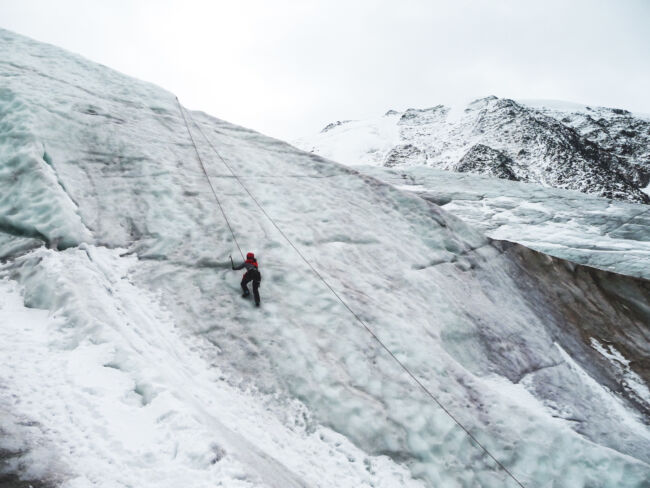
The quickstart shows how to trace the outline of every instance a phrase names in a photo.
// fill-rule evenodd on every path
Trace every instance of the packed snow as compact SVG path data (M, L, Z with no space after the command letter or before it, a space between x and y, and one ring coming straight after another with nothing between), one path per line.
M628 396L606 356L580 338L593 321L592 338L609 340L643 382L635 362L648 348L635 337L647 334L646 283L619 277L613 290L600 285L607 276L518 248L499 247L477 230L423 198L294 147L198 112L186 112L194 139L241 247L257 253L262 274L262 308L238 297L240 273L231 272L229 256L241 257L201 169L174 95L58 49L0 30L0 125L0 350L0 447L5 475L72 488L92 486L244 486L392 487L397 486L494 487L517 486L394 361L397 357L525 486L644 487L650 477L650 436L644 399ZM298 256L285 236L391 351L390 356ZM240 180L264 208L257 207ZM574 322L582 313L591 323Z

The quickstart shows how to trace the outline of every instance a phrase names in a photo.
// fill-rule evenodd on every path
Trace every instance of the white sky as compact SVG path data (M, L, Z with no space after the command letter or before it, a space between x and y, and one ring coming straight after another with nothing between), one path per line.
M555 99L625 108L639 112L650 112L650 0L465 0L445 1L423 0L277 0L215 1L181 0L0 0L0 26L78 53L130 75L155 83L177 94L184 105L286 140L314 133L333 120L373 117L391 108L400 110L463 101L492 94L512 98Z

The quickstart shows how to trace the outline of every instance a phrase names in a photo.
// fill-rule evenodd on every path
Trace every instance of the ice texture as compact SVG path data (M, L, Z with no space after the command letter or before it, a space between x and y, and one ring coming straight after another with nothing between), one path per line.
M14 105L27 114L16 122L29 137L2 139L1 171L19 154L29 171L15 175L43 188L42 193L17 192L0 209L3 220L24 213L2 232L0 274L0 407L0 452L12 452L4 470L22 478L69 487L263 486L388 487L400 486L493 487L516 486L389 356L305 264L241 186L240 180L307 259L396 357L526 486L644 487L650 476L648 409L644 399L625 388L618 371L590 340L608 341L647 387L648 328L648 282L575 265L519 246L492 241L475 228L423 198L281 142L199 112L186 112L200 154L243 251L256 251L262 272L262 307L258 310L239 297L239 273L231 271L229 257L241 258L201 169L174 95L55 48L0 30L2 84L13 100L0 115L11 119ZM2 180L1 194L12 190L11 178ZM220 153L213 152L201 130Z
M406 190L412 191L424 198L443 206L447 210L493 238L517 242L537 250L578 263L629 275L650 279L650 210L646 205L621 202L567 190L549 188L534 184L508 181L471 174L461 174L424 167L391 169L363 166L360 170Z
M91 235L82 222L75 203L66 192L53 167L51 158L45 148L45 144L39 139L34 128L39 116L38 110L23 101L11 87L11 82L0 88L0 160L4 163L0 167L0 183L3 189L0 199L0 229L5 233L17 236L39 239L55 247L73 246L90 239Z

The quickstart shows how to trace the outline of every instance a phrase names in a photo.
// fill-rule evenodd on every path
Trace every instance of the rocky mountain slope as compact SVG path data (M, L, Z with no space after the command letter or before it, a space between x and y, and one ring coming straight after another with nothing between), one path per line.
M648 191L650 183L650 119L623 110L544 102L521 102L492 96L474 101L460 111L441 105L426 109L409 109L404 112L389 111L381 118L362 121L346 121L328 125L320 134L295 141L298 147L350 165L369 164L396 167L423 165L453 171L478 173L511 180L540 183L552 187L577 190L610 198L641 203L650 203Z
M0 482L26 486L175 488L180 487L509 487L643 488L650 477L650 340L649 282L570 263L515 244L490 239L431 201L277 140L181 106L172 94L61 50L0 30L0 321ZM240 273L232 272L230 257L241 260L240 249L257 252L262 274L262 308L240 298ZM469 431L493 457L471 440Z

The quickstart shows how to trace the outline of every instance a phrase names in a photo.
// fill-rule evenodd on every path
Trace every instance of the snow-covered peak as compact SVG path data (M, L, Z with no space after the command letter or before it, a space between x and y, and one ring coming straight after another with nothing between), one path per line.
M610 107L589 105L579 103L547 99L518 99L517 102L528 107L544 111L552 111L564 113L573 113L600 114L606 117L609 113L612 116L632 116L636 118L648 119L650 115L640 112L633 112L623 109Z
M554 101L518 101L490 96L469 102L463 108L440 105L425 109L410 108L395 118L376 118L331 128L326 137L321 134L296 141L297 146L331 159L351 165L376 165L392 167L407 167L421 165L461 172L467 171L537 183L560 188L571 189L617 199L646 203L650 200L644 192L650 183L650 120L621 109L593 107ZM481 165L469 165L463 160L472 159L478 150L485 154ZM488 163L488 151L492 155Z

